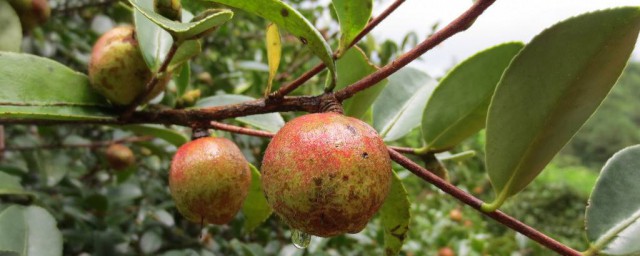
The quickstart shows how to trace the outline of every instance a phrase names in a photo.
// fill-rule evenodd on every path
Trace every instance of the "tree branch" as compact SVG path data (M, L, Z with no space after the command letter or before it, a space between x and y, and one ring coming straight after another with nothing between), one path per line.
M440 178L404 156L393 149L389 149L390 156L393 160L407 169L422 179L434 185L443 191L475 209L485 215L522 234L544 246L562 255L580 256L581 253L551 238L531 227L508 215L500 211L489 212L485 212L481 210L483 202L453 185Z
M268 138L272 138L275 134L270 132L251 129L252 128L248 128L237 126L231 125L213 121L211 122L210 123L210 128L214 128L213 129L226 131L234 133L241 134L258 137Z
M351 97L358 92L366 89L376 84L394 73L419 57L426 52L452 36L469 28L480 15L490 6L496 1L494 0L478 0L465 12L445 27L428 38L414 48L372 74L341 90L336 93L336 98L341 101Z
M276 92L271 95L275 98L280 98L290 93L326 68L326 64L320 63L290 83L283 86L279 88ZM406 0L397 0L388 7L388 8L375 18L370 21L367 25L354 39L349 46L349 48L356 44L382 21L385 19L399 7ZM334 60L337 56L336 53L333 54Z

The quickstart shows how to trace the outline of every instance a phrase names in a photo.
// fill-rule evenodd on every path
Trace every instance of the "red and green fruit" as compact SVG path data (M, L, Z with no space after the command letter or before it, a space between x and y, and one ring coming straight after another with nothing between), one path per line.
M123 170L131 166L135 163L135 157L133 153L130 148L124 145L120 144L111 144L107 149L105 153L106 158L108 163L109 163L110 167L116 170Z
M140 95L145 92L147 84L152 77L152 73L149 69L144 60L137 40L134 28L130 26L121 26L112 29L101 36L94 46L89 65L89 76L91 84L95 89L116 105L129 105ZM166 74L158 83L150 94L146 97L145 102L155 97L163 91L171 76Z
M205 137L186 143L179 148L173 158L169 178L169 185L172 197L179 212L187 219L193 222L198 223L225 224L233 218L242 206L248 192L252 177L248 163L237 146L228 139L220 138Z
M292 228L308 234L324 237L334 236L346 233L356 233L361 231L383 203L390 189L392 171L390 158L386 146L374 129L360 120L335 113L319 113L301 116L287 123L275 136L266 149L262 165L262 184L267 200L276 213Z

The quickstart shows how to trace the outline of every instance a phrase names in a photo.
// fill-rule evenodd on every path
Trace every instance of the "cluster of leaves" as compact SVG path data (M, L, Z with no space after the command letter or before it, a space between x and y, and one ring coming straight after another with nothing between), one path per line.
M489 177L497 198L482 209L491 212L529 185L597 108L622 72L640 30L640 9L627 7L585 14L560 23L544 31L527 44L512 42L489 48L460 63L439 81L416 69L406 68L342 103L346 114L369 122L386 142L419 147L416 154L442 160L459 161L462 155L432 155L436 152L449 150L486 127L486 142L479 144ZM276 218L268 218L263 226L252 232L271 212L260 200L259 172L254 169L254 187L242 214L229 225L209 227L198 240L199 226L188 223L176 215L166 189L166 170L175 147L187 141L184 128L151 126L83 127L11 126L6 131L13 150L6 152L2 165L0 193L8 202L0 205L0 227L24 232L18 242L14 233L0 238L0 250L21 254L37 252L47 245L53 255L62 252L62 234L74 243L64 244L66 253L94 252L98 254L151 254L180 255L221 253L256 254L291 253L294 248L287 241L288 232ZM150 1L131 0L108 9L107 17L95 11L73 15L35 31L26 41L34 40L32 53L57 59L83 71L96 31L88 33L81 22L110 23L135 23L143 55L151 71L174 73L174 78L164 95L146 109L182 107L189 91L200 90L205 97L193 103L195 109L244 102L264 94L272 80L277 85L319 61L328 67L327 82L317 78L295 93L307 95L344 88L379 69L369 58L377 54L379 65L388 62L402 47L388 42L378 45L371 40L349 50L351 42L364 27L371 14L372 1L333 1L333 8L320 5L309 8L300 1L288 5L280 1L237 2L220 0L186 4L180 23L154 13ZM397 165L392 191L375 221L362 233L323 240L314 239L308 251L313 254L398 253L408 233L417 239L406 244L406 251L420 252L427 245L452 246L451 241L464 237L457 249L462 252L490 253L529 249L523 244L500 247L500 234L482 231L486 227L477 215L464 221L437 222L456 205L420 188L411 192L419 203L411 204L407 197L407 172ZM117 112L99 95L90 90L86 76L56 62L35 55L0 52L0 82L9 89L0 93L2 119L102 121L117 119ZM637 246L624 240L635 235L638 207L631 189L638 183L637 146L620 151L604 168L586 213L590 255L601 251L620 255L639 252ZM109 141L150 134L157 139L135 143L134 149L141 157L133 168L118 173L109 172L94 141ZM234 118L231 122L275 132L294 114L268 114ZM340 38L330 38L340 58L334 62L330 45L309 20L332 14L340 28ZM256 167L267 141L240 135L220 133L233 139ZM270 43L279 37L259 15L288 33L275 52L262 39ZM413 212L415 225L429 227L430 235L408 227ZM46 235L55 246L30 242ZM280 61L293 69L275 75ZM477 170L483 167L471 162L456 168ZM208 11L222 4L236 9ZM178 50L170 61L165 59L173 46ZM610 209L617 209L615 219L605 216ZM218 28L213 36L199 39L213 28ZM50 150L41 145L52 145L63 150ZM449 236L439 236L449 227ZM52 92L37 90L44 85ZM196 16L185 10L206 14ZM168 61L168 70L160 69Z

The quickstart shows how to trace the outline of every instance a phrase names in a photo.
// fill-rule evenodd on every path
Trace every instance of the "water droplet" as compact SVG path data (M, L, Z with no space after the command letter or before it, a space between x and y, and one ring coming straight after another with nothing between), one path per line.
M308 234L296 229L292 229L292 232L291 239L295 247L299 249L304 249L308 247L310 243L311 239L311 235Z

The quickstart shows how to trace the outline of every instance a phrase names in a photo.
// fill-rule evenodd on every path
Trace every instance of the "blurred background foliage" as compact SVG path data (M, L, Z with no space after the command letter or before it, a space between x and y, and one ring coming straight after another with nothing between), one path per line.
M168 169L175 146L158 139L129 143L136 156L136 166L118 172L109 169L102 146L76 146L139 136L134 133L110 126L43 126L5 125L6 149L2 156L0 171L20 178L22 186L38 195L33 202L9 198L0 198L0 207L8 202L37 204L53 214L64 237L64 255L379 255L383 253L383 233L376 217L362 233L326 239L314 238L306 251L297 249L290 242L290 231L277 217L272 217L252 233L243 233L243 217L241 213L228 225L203 227L186 221L177 212L170 198L167 183ZM573 248L586 249L587 243L582 231L584 227L583 211L599 170L613 153L640 140L640 63L630 63L623 76L598 111L533 184L503 207L504 211ZM549 251L454 200L400 167L394 166L407 187L412 203L410 233L402 253L406 255L437 255L442 248L450 248L458 255L548 255ZM204 40L204 52L192 61L190 90L200 89L203 97L219 94L241 94L260 97L266 85L267 73L264 33L266 20L238 11L233 19ZM35 29L23 41L23 51L55 59L85 73L92 45L101 33L116 25L132 23L130 10L114 1L73 1L57 0L50 2L53 8L52 18L43 26ZM476 156L462 161L448 161L444 163L449 170L452 183L483 199L490 200L493 196L483 164L484 136L482 132L453 149L452 154L474 149ZM284 34L282 65L275 83L276 87L291 80L319 62L294 38ZM410 33L402 42L382 41L370 36L358 44L376 65L383 65L427 36ZM315 24L334 47L338 42L336 22L327 6L315 1L289 1ZM250 162L259 167L268 140L223 132L215 133L235 141ZM298 89L294 94L319 94L322 89L325 72ZM421 147L420 129L393 143L402 146ZM173 107L180 96L175 94L175 86L170 86L161 101L164 106ZM195 13L216 5L184 0L185 8ZM283 113L286 120L300 113ZM186 133L186 129L174 127Z

